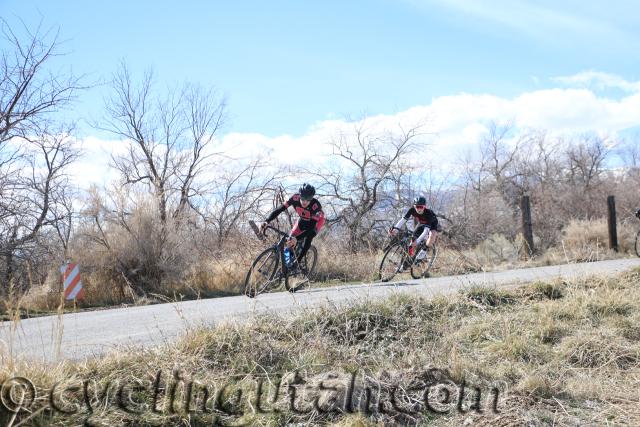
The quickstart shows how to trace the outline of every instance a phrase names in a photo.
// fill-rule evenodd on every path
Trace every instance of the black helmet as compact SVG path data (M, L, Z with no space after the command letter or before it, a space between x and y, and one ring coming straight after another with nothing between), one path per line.
M301 187L299 189L299 193L302 199L304 199L308 200L312 199L315 194L315 189L312 185L305 183L303 183Z
M413 205L419 205L426 206L426 198L423 196L416 196L413 201Z

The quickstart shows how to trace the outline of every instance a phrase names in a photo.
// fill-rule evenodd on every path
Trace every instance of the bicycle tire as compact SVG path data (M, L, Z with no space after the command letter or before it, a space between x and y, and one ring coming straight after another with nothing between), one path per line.
M256 257L245 277L244 288L244 295L253 298L262 293L272 286L276 277L278 265L279 265L279 259L276 248L271 247L266 249ZM257 271L261 272L266 279L259 287L249 282L252 276L252 273ZM268 265L264 272L260 270L266 261L272 262L272 265ZM264 257L263 264L256 268L256 267ZM273 261L269 261L271 257L273 257ZM276 282L280 282L279 278Z
M423 260L414 261L411 266L411 274L412 278L417 279L429 277L430 271L437 256L437 247L433 246L430 250L430 254L426 254L428 258L421 259Z
M379 267L379 279L383 282L387 282L393 278L400 270L404 261L406 260L405 249L401 243L397 243L390 246L385 252ZM385 263L386 263L391 267L388 274L383 274Z
M311 276L315 270L315 268L317 261L317 250L312 244L307 252L307 253L303 262L305 267L308 267L308 257L311 253L313 257L311 268L307 268L307 275L303 274L299 268L294 274L290 274L288 268L285 277L285 287L289 292L293 293L298 291L304 288L311 280Z
M640 257L640 230L639 230L636 235L635 242L635 251L637 256Z
M312 279L313 281L313 275L314 275L317 263L318 255L317 248L313 245L311 245L306 255L305 256L305 265L307 269L307 275L311 281ZM307 258L309 254L312 254L312 261L310 266L309 264L309 259Z

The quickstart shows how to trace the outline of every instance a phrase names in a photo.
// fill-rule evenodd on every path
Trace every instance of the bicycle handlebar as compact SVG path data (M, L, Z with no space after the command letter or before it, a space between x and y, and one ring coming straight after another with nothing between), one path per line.
M266 229L270 229L283 236L289 237L289 234L282 231L277 228L276 228L272 226L268 225L267 224Z
M261 230L253 220L248 220L249 224L258 238L261 240L264 240L265 236L264 230ZM280 235L289 237L289 234L282 231L274 227L267 224L266 228L274 231Z

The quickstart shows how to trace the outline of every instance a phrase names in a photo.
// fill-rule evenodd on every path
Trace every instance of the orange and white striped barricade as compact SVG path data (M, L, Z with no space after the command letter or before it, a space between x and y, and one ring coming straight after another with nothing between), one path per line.
M73 263L67 263L60 268L62 275L65 300L81 299L84 295L84 291L80 276L79 267Z

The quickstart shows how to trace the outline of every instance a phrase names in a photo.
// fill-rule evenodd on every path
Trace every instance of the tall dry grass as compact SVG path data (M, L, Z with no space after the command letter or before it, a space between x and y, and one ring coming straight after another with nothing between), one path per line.
M76 306L67 303L67 310L130 304L143 304L241 294L246 273L255 256L272 241L262 242L250 234L235 236L221 248L208 242L208 249L188 257L183 255L182 269L169 275L142 296L116 268L114 258L105 253L90 251L78 257L86 293L86 298ZM574 220L561 231L560 244L530 258L523 257L523 240L510 241L502 234L494 234L474 248L460 248L454 239L442 235L438 241L438 258L431 273L436 276L576 262L596 261L631 255L634 249L635 222L623 222L617 226L620 252L616 253L608 249L607 222L603 219L588 221ZM324 286L339 283L376 281L383 252L377 248L363 250L356 254L350 253L339 238L324 234L313 240L319 255L314 286ZM55 312L60 304L60 277L56 269L52 269L44 284L32 286L28 293L5 303L4 313L9 313L8 305L26 315L36 315L40 313ZM541 242L536 238L537 247L542 247Z
M608 225L605 219L588 221L584 220L573 220L562 230L562 244L557 249L561 248L567 252L566 257L572 260L581 261L596 260L603 256L612 255L609 251ZM630 222L626 221L617 224L617 229L619 252L622 254L632 254L634 250L635 235L640 225L637 221Z

